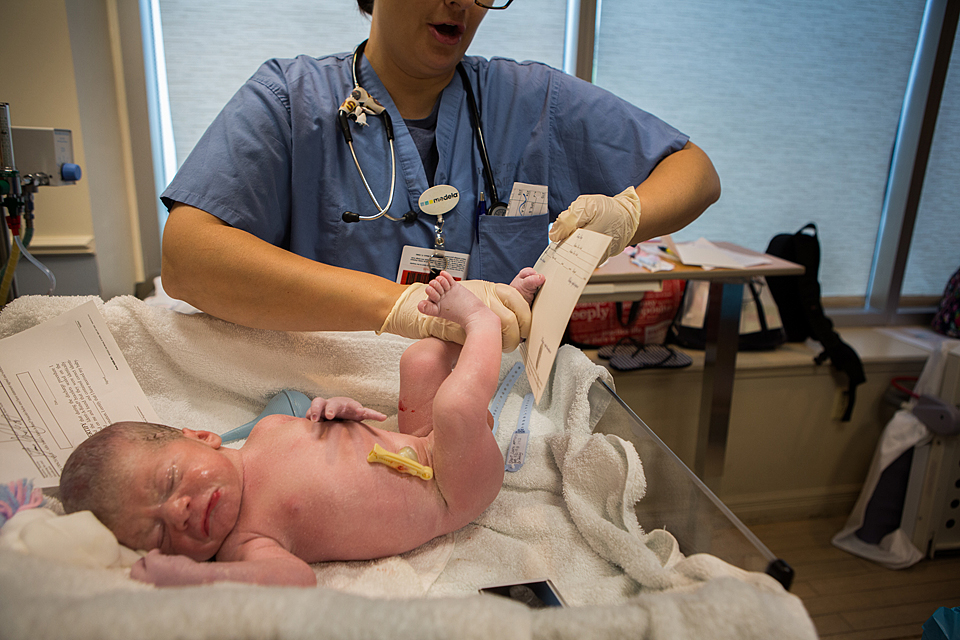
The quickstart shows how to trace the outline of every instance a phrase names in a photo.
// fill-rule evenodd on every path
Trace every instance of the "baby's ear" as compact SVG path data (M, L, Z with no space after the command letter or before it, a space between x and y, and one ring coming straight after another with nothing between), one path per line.
M188 438L200 441L214 449L220 448L221 444L221 437L213 432L201 430L195 430L184 428L182 431L184 436Z

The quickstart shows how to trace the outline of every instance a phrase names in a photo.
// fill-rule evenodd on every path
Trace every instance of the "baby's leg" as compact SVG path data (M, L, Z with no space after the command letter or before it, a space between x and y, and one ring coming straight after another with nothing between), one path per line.
M434 467L436 481L448 508L447 518L456 526L462 526L475 519L498 494L503 479L503 459L487 422L488 406L497 388L501 358L501 335L499 318L468 290L457 283L444 271L428 285L427 291L428 299L420 303L419 311L458 323L464 328L466 337L455 366L437 390L433 403Z
M398 430L403 433L421 437L430 433L433 428L433 401L440 386L450 374L462 348L458 343L446 342L432 337L419 340L405 350L400 360L400 390L398 406Z

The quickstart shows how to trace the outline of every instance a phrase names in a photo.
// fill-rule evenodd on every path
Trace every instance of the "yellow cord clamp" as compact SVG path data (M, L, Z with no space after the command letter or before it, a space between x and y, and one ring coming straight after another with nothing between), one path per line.
M398 455L387 451L378 444L375 444L373 450L368 454L367 461L370 463L377 463L384 464L400 472L419 477L424 480L430 480L433 476L433 468L420 464L417 460L416 452L411 447L404 447Z

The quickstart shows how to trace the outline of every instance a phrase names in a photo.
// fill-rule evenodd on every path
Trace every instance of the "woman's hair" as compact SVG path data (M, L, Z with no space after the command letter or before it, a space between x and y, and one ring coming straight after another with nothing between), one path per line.
M154 448L158 448L183 436L182 431L163 425L140 422L119 422L106 427L83 442L72 452L64 466L59 485L60 498L66 514L89 509L104 525L112 529L119 514L125 481L122 476L125 469L119 451L120 447L126 443Z
M368 15L372 15L374 0L356 0L360 11Z

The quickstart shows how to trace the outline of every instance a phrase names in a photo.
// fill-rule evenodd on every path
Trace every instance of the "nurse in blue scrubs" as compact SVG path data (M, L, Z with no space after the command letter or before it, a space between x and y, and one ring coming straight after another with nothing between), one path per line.
M469 286L502 318L505 350L514 348L530 319L525 302L507 284L523 266L531 266L548 243L584 226L612 236L611 255L628 245L685 227L719 197L720 183L710 159L679 130L604 90L539 63L463 56L488 9L509 3L497 0L357 0L361 10L371 15L370 37L360 50L318 58L304 57L266 62L229 102L208 129L162 197L171 212L163 236L163 281L166 292L220 318L247 326L279 330L377 330L417 338L430 335L457 340L457 329L416 312L423 285L398 283L404 249L429 253L437 248L437 218L420 210L420 196L433 185L450 185L460 193L456 206L443 216L443 250L469 257L464 274ZM395 171L383 117L367 116L365 126L349 122L354 149L371 192L365 186L338 123L338 110L355 88L352 76L390 115L394 135ZM506 201L515 182L548 186L548 214L516 217L482 215L481 198L489 208L493 191ZM395 181L390 216L408 219L344 222L344 211L366 216L378 213L370 193L384 206ZM469 99L472 90L489 161L484 167Z

